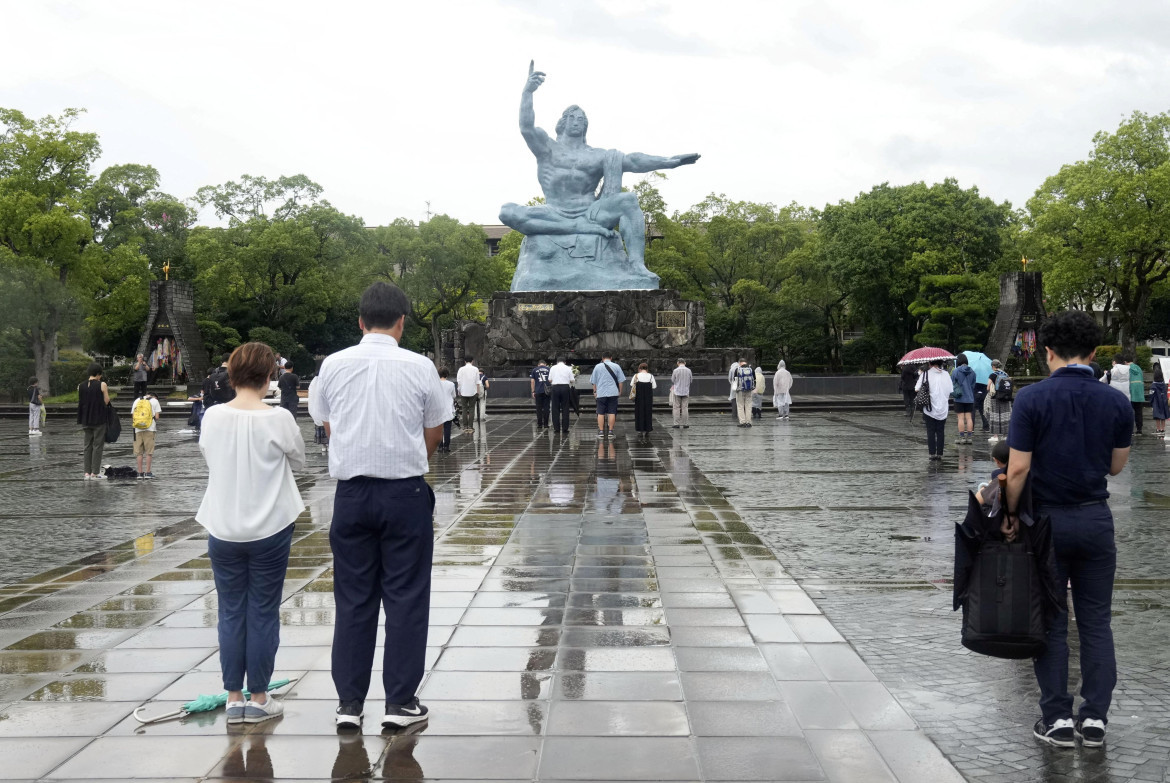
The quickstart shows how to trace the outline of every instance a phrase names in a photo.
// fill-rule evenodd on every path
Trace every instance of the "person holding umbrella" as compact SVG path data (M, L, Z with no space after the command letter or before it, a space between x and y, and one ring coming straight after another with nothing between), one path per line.
M915 388L916 392L926 383L929 393L929 407L923 407L923 419L926 427L928 448L931 461L941 460L944 449L945 437L945 424L949 411L949 404L954 387L950 375L943 369L944 357L937 357L929 360L929 367L919 378Z
M956 393L955 398L955 409L957 414L958 434L957 444L971 444L973 435L973 410L975 402L975 395L976 377L975 372L968 363L968 357L964 354L959 354L956 360L957 365L951 376Z
M990 422L985 409L988 384L992 371L991 359L983 353L974 351L963 351L963 355L967 357L969 365L975 373L974 405L975 411L979 414L982 424L982 431L986 433L990 432Z

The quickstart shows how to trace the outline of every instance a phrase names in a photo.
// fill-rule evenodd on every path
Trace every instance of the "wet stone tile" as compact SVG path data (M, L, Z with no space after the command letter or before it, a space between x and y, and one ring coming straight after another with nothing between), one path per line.
M675 650L679 671L768 671L768 666L759 650L753 647L680 647Z
M556 647L561 639L562 629L559 625L550 627L473 626L461 625L455 629L448 644L453 647L531 646Z
M67 703L49 703L19 702L7 706L0 714L0 737L93 737L101 734L124 718L138 704L113 702Z
M705 702L689 701L687 707L693 733L697 736L731 736L735 737L754 736L776 737L781 736L801 736L801 731L787 704L775 701L719 701Z
M89 738L63 738L45 737L16 739L0 737L0 759L3 759L0 777L11 780L24 779L38 779L60 765L82 747L89 742Z
M521 647L459 647L446 649L442 654L433 668L438 671L545 671L551 669L557 656L556 649L544 647L525 648Z
M697 741L700 761L704 777L708 780L746 781L751 780L781 780L804 781L825 779L823 773L813 753L803 738L787 737L756 738L752 737L700 737Z
M427 677L420 691L420 697L424 700L516 700L547 699L551 691L553 675L548 672L517 672L513 673L491 672L458 672L436 671Z
M174 679L174 675L169 673L155 674L125 673L88 676L78 673L52 682L26 697L26 701L37 702L141 701L152 697L164 688Z
M781 696L770 673L764 672L684 672L680 674L685 696L688 701L764 701L779 700Z
M697 760L689 740L683 738L643 737L599 737L587 738L565 737L551 737L546 740L538 775L543 779L571 780L580 776L582 770L588 770L591 780L651 780L660 781L697 779L699 774Z
M554 699L676 701L683 699L679 675L674 672L650 672L628 673L598 672L578 672L558 674Z
M585 701L561 700L554 702L546 733L551 736L560 735L603 736L689 736L690 732L686 710L681 702L659 701Z
M674 651L667 647L605 648L567 648L562 646L559 650L556 661L557 668L563 671L606 672L625 671L673 671L676 667Z

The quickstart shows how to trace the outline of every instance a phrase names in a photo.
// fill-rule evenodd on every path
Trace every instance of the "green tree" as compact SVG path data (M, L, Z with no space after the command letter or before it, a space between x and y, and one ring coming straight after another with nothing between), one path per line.
M850 310L880 344L892 345L897 352L910 349L931 315L931 311L910 307L922 295L925 278L936 275L974 275L993 279L1007 262L1007 254L1015 250L1011 241L1014 216L1008 203L999 204L979 195L977 188L961 189L953 179L928 186L921 182L895 188L885 182L851 201L825 207L821 227L826 261L832 282L848 297Z
M926 275L921 278L919 296L909 307L910 314L922 319L923 329L914 337L919 344L943 347L954 353L964 350L982 350L990 323L985 281L971 274L961 275Z
M373 231L378 253L375 274L400 286L412 303L408 321L429 331L435 357L441 356L441 328L454 317L484 317L474 306L478 299L506 287L514 268L506 257L487 255L485 232L478 225L462 223L446 215L437 215L419 225L402 218Z
M1094 136L1094 148L1087 160L1067 165L1047 180L1028 203L1034 243L1048 254L1043 263L1054 271L1052 279L1062 285L1062 294L1075 296L1077 291L1093 292L1085 284L1090 280L1101 281L1114 297L1110 303L1116 310L1122 346L1133 350L1154 297L1165 290L1170 273L1170 258L1166 255L1170 244L1170 113L1152 115L1136 112L1113 133L1101 132Z
M85 211L85 193L92 181L89 168L101 152L97 135L72 129L81 111L69 108L59 116L33 120L16 110L0 108L0 260L0 315L3 325L18 330L33 356L37 376L44 389L49 390L51 362L55 359L60 331L78 323L99 271L102 257Z
M238 183L198 189L198 203L212 206L219 217L229 219L227 228L194 228L187 241L187 251L196 270L197 300L201 313L244 334L256 327L268 327L300 338L302 333L322 325L331 312L356 299L363 274L368 274L373 256L373 239L359 218L342 214L325 200L317 200L321 188L300 175L272 180L246 176Z

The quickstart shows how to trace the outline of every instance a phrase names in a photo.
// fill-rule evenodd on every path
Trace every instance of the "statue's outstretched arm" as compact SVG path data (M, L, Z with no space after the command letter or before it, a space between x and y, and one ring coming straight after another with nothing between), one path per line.
M533 101L533 93L543 82L545 78L545 73L534 71L534 62L530 61L529 74L522 95L520 110L520 127L521 133L531 151L539 157L547 153L549 147L550 139L547 133L535 125L535 115Z
M657 170L678 168L679 166L692 164L700 158L699 153L691 153L666 157L650 155L634 152L625 155L623 163L623 172L644 173Z

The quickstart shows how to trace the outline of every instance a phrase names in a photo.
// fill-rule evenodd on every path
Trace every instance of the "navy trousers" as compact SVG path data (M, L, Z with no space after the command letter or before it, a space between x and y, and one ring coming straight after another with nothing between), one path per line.
M926 428L928 448L929 454L941 456L944 452L945 432L947 420L934 418L924 412L922 418Z
M566 384L559 384L551 387L551 417L554 430L567 432L569 427L569 412L571 400L570 387Z
M295 525L291 524L279 532L266 538L250 542L231 542L209 536L208 550L218 597L218 633L224 690L242 690L246 671L248 690L254 693L267 691L274 669L274 662L279 643L279 608Z
M534 397L537 416L537 424L538 428L543 427L547 428L549 426L550 408L551 399L548 393L541 393L537 392Z
M1040 706L1045 721L1050 724L1059 719L1073 717L1073 698L1068 689L1068 633L1067 586L1070 582L1080 645L1081 689L1082 703L1077 717L1106 720L1117 678L1114 642L1111 627L1111 603L1116 565L1113 517L1104 502L1088 506L1043 508L1051 517L1061 611L1048 630L1046 651L1034 661L1034 669L1041 692Z
M402 705L412 701L423 677L428 628L433 542L433 516L435 496L423 477L395 480L361 477L338 481L330 534L334 563L335 630L332 651L332 675L340 701L364 701L368 692L376 643L379 605L385 610L385 642L383 676L387 704Z

